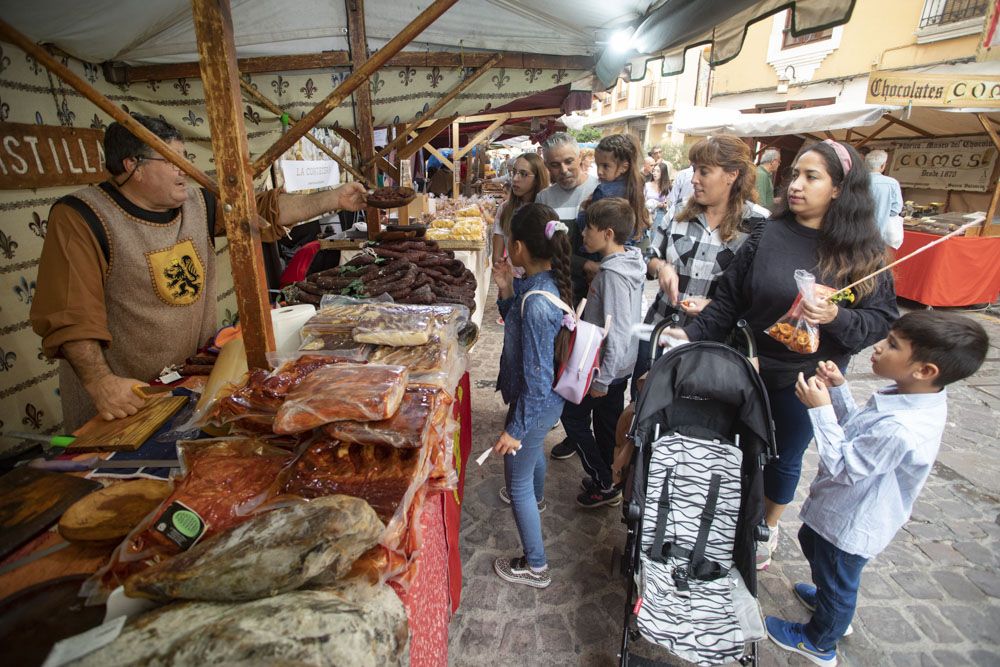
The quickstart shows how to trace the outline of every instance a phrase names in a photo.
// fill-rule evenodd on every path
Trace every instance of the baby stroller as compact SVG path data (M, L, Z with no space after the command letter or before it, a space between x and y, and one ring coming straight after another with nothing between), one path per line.
M765 388L750 360L756 354L753 338L742 321L737 326L747 344L746 354L716 342L694 342L679 347L657 358L660 346L652 345L654 361L638 399L630 434L634 443L631 466L624 480L623 522L627 525L627 539L621 565L628 584L620 652L620 667L659 664L629 653L629 639L644 638L693 663L707 665L738 661L744 665L757 663L757 642L765 636L759 607L755 564L756 542L768 539L764 515L762 468L776 453L773 424ZM650 340L656 341L671 322L667 319L654 330Z

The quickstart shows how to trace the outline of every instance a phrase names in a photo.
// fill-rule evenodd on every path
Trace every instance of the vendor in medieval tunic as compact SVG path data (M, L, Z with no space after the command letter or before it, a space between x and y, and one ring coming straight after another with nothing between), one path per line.
M159 375L164 366L181 363L217 332L214 236L225 232L221 204L211 192L190 185L182 172L116 122L106 130L104 142L105 160L112 179L59 199L50 210L30 318L47 357L60 359L59 379L65 431L71 431L99 413L106 421L134 414L145 402L134 389ZM352 182L337 189L306 195L291 195L272 190L257 196L257 209L269 226L260 232L263 240L277 239L286 227L335 209L359 210L364 204L364 187ZM156 118L133 116L178 153L183 154L182 136L174 127Z

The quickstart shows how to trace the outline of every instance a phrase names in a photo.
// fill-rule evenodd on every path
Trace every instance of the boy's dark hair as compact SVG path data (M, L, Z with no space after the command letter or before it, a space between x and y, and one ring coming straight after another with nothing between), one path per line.
M123 125L117 122L112 122L107 128L104 139L104 148L106 168L112 175L117 176L125 173L124 159L133 158L148 158L153 156L153 150L134 135ZM174 140L184 140L177 128L158 118L132 113L133 118L159 138L168 143Z
M892 325L892 331L909 342L912 350L911 361L934 364L939 368L939 374L934 383L939 388L973 375L980 367L988 352L989 338L982 325L967 317L951 313L937 311L921 310L905 314Z
M614 233L614 239L617 244L624 245L632 235L635 227L635 216L631 206L627 200L617 197L612 197L599 200L587 208L586 215L586 224L599 230L611 229Z

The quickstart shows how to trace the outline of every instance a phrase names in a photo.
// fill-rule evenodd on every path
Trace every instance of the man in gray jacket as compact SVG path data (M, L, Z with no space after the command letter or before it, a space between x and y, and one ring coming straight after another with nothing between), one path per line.
M593 379L590 392L579 405L566 401L561 419L569 440L573 442L588 477L583 480L583 490L576 500L580 506L589 508L621 503L621 489L613 486L611 469L617 422L624 409L626 387L637 358L638 339L631 335L631 326L641 321L641 299L645 276L645 264L638 248L625 246L634 228L635 216L629 202L620 198L607 198L592 204L587 211L587 223L582 235L585 251L601 255L600 269L590 286L582 318L586 321L608 329L604 342L598 375Z

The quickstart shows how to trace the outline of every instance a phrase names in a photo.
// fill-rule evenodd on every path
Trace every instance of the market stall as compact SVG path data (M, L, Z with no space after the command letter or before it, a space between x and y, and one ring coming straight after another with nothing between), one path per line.
M721 108L689 108L677 111L675 124L679 132L702 135L724 132L755 139L762 148L778 144L794 153L806 142L831 138L852 143L860 150L883 149L890 154L885 174L899 180L906 205L904 209L904 245L895 253L900 257L958 228L972 217L983 221L967 230L965 237L953 239L894 269L897 295L929 306L963 306L993 302L1000 293L996 237L1000 235L1000 135L1000 112L993 108L899 106L892 99L889 104L834 104L773 113L747 113ZM991 106L1000 102L995 100L982 102Z

